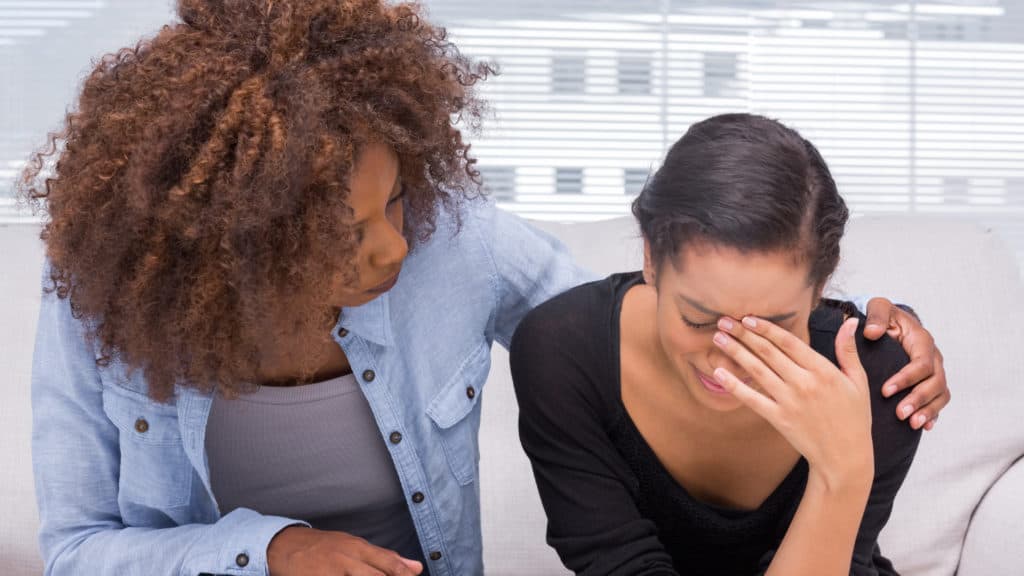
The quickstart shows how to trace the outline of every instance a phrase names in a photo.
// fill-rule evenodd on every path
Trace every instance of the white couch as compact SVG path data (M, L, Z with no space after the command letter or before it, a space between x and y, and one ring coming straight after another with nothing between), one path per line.
M943 348L954 400L933 432L926 434L882 540L882 548L904 575L1014 576L1024 574L1024 408L1024 291L1013 255L990 231L943 216L906 215L855 219L850 225L845 245L844 262L833 284L838 294L880 294L913 304ZM42 573L36 545L37 520L33 492L30 451L29 371L38 295L41 250L33 226L0 226L0 382L4 395L0 407L0 453L8 464L0 468L0 576L19 576ZM504 350L498 347L486 391L481 439L481 496L483 500L486 573L497 576L565 574L555 554L544 543L545 521L527 461L519 446L516 428L517 413ZM603 273L639 267L639 244L632 220L624 218L600 223L571 225L538 224L564 240L582 264Z

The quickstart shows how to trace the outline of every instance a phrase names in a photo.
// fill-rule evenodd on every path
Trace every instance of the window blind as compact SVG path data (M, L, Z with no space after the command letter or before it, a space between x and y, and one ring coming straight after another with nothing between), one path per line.
M666 150L694 122L720 112L747 111L768 115L793 126L818 145L832 168L840 189L855 212L933 211L961 214L998 229L1024 259L1024 0L712 2L668 0L508 0L486 3L463 0L426 0L431 18L447 26L453 39L467 54L497 62L503 73L482 88L495 114L473 146L486 177L500 173L498 201L507 208L534 219L594 220L628 213L628 205Z
M833 1L529 0L423 0L431 19L445 26L464 53L496 62L503 73L482 87L493 114L473 143L487 189L502 206L533 219L592 220L627 214L629 204L667 148L694 122L723 111L750 111L778 118L816 142L831 165L841 190L855 212L933 211L959 214L999 230L1024 259L1024 0ZM0 0L0 66L7 81L0 84L0 222L27 218L13 209L8 190L32 148L41 144L45 131L57 128L91 59L155 30L171 16L166 0Z

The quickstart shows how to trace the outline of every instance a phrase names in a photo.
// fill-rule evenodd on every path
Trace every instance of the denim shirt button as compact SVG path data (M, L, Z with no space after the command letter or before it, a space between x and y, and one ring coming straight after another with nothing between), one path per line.
M422 492L415 492L412 496L412 500L413 502L418 504L423 502L425 498L425 497Z
M241 553L236 556L235 562L237 566L244 568L249 564L249 559L248 555L244 553Z
M345 338L349 334L348 330L342 327L341 329L340 327L337 333L339 338Z
M146 433L149 429L149 425L148 421L144 418L140 417L136 421L134 425L135 430L140 433Z
M390 434L389 439L392 444L398 444L402 441L403 437L400 432L395 431Z
M365 370L362 375L364 380L368 383L373 382L375 378L375 374L374 371L370 370Z
M430 560L435 561L440 560L442 556L441 552L437 551L431 551L429 555Z
M471 387L467 387L466 392L467 397L471 400L475 398L476 392L474 387L470 386Z

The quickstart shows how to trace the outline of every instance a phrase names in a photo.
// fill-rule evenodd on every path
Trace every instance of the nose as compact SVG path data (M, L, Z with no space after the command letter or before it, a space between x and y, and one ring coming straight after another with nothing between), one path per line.
M397 227L389 222L385 225L387 230L382 236L382 240L375 251L371 254L371 264L376 268L397 270L401 265L408 253L408 243L401 229L401 224Z
M748 383L750 382L750 375L735 361L716 347L711 349L710 354L709 363L713 370L722 367L741 380Z

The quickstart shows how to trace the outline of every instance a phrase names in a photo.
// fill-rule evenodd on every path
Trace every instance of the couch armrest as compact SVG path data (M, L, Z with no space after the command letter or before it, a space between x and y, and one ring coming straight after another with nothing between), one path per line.
M993 485L977 507L968 528L957 573L958 576L986 576L1018 573L1024 565L1024 549L1021 545L1024 540L1024 459L1018 459Z

